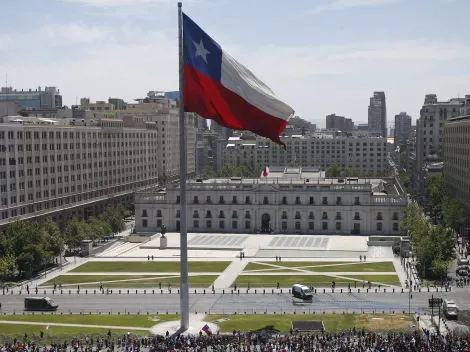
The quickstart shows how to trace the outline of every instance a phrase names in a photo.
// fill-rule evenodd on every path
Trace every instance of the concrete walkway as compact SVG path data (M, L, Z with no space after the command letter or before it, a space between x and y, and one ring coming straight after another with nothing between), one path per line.
M298 272L277 272L267 271L269 272L261 271L249 271L240 273L243 275L250 276L275 276L280 275L284 276L299 275L299 276L306 275L313 275L320 276L318 275L332 276L336 276L340 275L349 276L347 275L353 276L390 275L396 275L396 272L343 272L339 271L327 272L319 272L303 270Z
M162 276L179 276L181 272L68 272L62 274L65 276L111 276L157 276L155 277ZM215 275L219 275L221 272L191 272L187 274L190 276Z
M42 322L17 321L0 320L0 324L26 325L36 325L47 326L74 327L98 328L107 329L112 329L131 330L148 331L151 329L149 328L135 327L115 326L99 325L77 324L58 323Z
M236 279L242 272L245 267L250 261L251 259L245 258L247 259L237 259L232 262L218 278L214 281L214 286L218 288L226 288L231 286Z
M200 332L203 327L207 324L211 330L214 335L219 329L217 325L213 323L204 322L205 314L190 314L189 319L189 329L183 332L186 334L196 335ZM178 331L180 327L180 320L174 321L163 322L158 324L151 328L151 333L155 335L161 335L165 336L167 331L172 335Z

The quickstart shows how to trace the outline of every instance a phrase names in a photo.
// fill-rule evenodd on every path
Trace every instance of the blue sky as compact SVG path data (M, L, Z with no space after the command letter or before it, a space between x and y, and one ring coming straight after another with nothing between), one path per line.
M395 115L404 110L416 120L426 93L435 93L441 101L470 93L470 32L468 28L469 0L225 0L183 0L184 11L236 58L268 84L279 97L291 105L300 116L323 126L326 114L334 113L352 118L356 123L367 122L367 106L373 91L382 90L386 92L389 124L393 122ZM143 96L150 90L176 90L178 82L177 51L177 9L175 0L17 0L2 2L2 20L0 24L0 76L8 75L8 85L18 89L49 86L60 88L66 104L74 104L77 97L89 97L93 100L105 100L109 97L121 97L127 100Z

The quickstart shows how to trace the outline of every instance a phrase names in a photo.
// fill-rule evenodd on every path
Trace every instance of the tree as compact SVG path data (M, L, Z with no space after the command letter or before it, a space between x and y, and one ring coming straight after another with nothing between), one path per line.
M17 268L16 263L16 259L11 255L7 255L9 256L1 257L0 260L0 281L4 281L13 277L15 273Z
M399 174L399 178L402 183L405 186L403 187L407 187L410 180L409 175L405 172L400 172Z
M449 227L452 227L457 221L461 219L462 209L460 202L456 199L446 195L442 203L441 209L443 217L444 224Z
M118 233L124 230L125 226L124 216L125 214L125 210L120 206L116 206L118 207L109 207L101 214L99 218L103 221L106 221L109 225L111 229L113 234Z
M457 239L455 234L453 230L449 228L445 228L440 225L436 225L438 226L433 226L430 232L429 240L434 246L434 260L441 260L447 262L457 259L456 245L457 247Z
M441 204L448 193L443 174L433 177L429 182L427 186L428 194L428 198L430 201L432 206L435 207Z
M67 246L69 250L77 249L81 247L81 242L85 239L83 231L83 228L80 223L77 219L73 218L74 219L69 220L67 224L66 230L64 234L65 243Z
M428 219L423 216L421 207L417 203L413 203L406 206L404 219L401 225L404 230L409 234L414 254L418 261L422 270L422 274L426 276L427 270L431 270L435 275L441 275L443 267L449 267L449 263L456 258L457 254L455 250L456 244L456 237L453 231L449 228L445 228L439 225L433 226Z
M337 164L336 163L332 163L325 171L326 178L327 177L336 177L340 176L341 170Z
M246 165L234 166L230 164L225 164L218 172L209 166L204 167L201 176L205 178L219 178L242 177L259 177L261 173L261 169L257 168L253 168Z
M351 168L345 168L345 169L341 171L341 176L346 177L354 177L358 175L357 171L355 169Z
M213 169L213 168L209 166L205 166L202 171L202 175L205 178L212 178L217 177L217 171Z
M43 226L43 230L45 243L46 247L46 251L50 253L54 257L60 256L65 246L64 237L60 232L59 228L58 228L56 223L49 218L46 221Z
M420 217L421 217L422 211L422 210L421 206L417 203L413 202L414 203L407 204L409 205L405 208L403 221L402 221L401 225L402 229L406 231L407 233L411 232L416 220Z
M98 240L103 240L108 236L112 235L112 230L109 224L105 221L99 218L93 217L91 217L88 222L90 228L93 234L93 238L90 238L95 241Z

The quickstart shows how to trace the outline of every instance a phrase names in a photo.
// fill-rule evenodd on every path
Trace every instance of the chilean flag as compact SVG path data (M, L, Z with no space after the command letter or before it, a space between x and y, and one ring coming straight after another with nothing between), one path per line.
M211 336L212 335L212 331L208 325L206 323L203 328L201 330L205 332L208 336Z
M266 166L261 173L261 177L267 177L269 173L269 169L268 166Z
M193 112L207 119L212 119L222 126L238 130L249 130L261 136L267 137L283 146L279 136L295 112L292 108L277 98L268 86L258 79L254 74L223 50L220 45L216 42L185 14L183 13L184 90L184 107L186 112Z

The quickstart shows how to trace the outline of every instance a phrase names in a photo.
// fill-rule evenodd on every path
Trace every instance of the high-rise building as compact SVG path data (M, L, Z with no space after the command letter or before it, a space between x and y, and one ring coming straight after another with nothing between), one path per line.
M470 165L469 161L470 149L470 95L466 95L460 109L461 116L449 119L445 122L444 129L444 176L447 184L453 196L457 198L468 213L470 210ZM469 219L465 225L465 229L470 226Z
M130 105L118 115L112 118L83 115L84 119L68 118L59 119L13 116L0 118L0 227L19 219L31 219L51 217L63 231L69 218L74 217L85 219L89 216L99 214L108 204L132 202L134 192L139 189L157 185L163 186L179 178L179 128L178 107L175 101L159 96L150 96ZM195 115L187 112L185 121L186 133L186 161L188 178L195 176ZM104 102L91 103L85 98L82 103L100 113L97 107L113 109Z
M147 124L156 124L158 136L157 141L159 148L158 153L159 183L164 184L179 179L179 111L177 102L174 101L154 92L149 92L148 96L142 99L138 99L138 102L128 104L126 110L121 111L121 115L124 121L133 121L143 126ZM196 160L195 151L196 143L195 114L191 113L186 113L185 117L186 135L186 144L187 174L188 178L195 176L196 168Z
M386 103L385 92L374 92L374 96L370 98L370 102L368 110L368 122L369 132L379 135L379 134L383 137L387 138L387 120Z
M425 96L424 104L420 111L420 117L416 123L416 168L417 176L416 174L417 185L421 193L424 194L425 180L424 167L426 163L433 163L443 161L444 151L444 125L446 120L459 116L461 106L465 98L454 98L444 102L438 102L436 94L429 94Z
M410 139L412 130L411 128L412 122L412 118L406 112L402 112L395 116L394 135L393 133L394 141L394 145L395 149L399 145L407 143L405 142Z
M339 116L335 114L331 114L326 116L326 129L341 131L352 131L354 128L354 124L352 120L353 119L342 117L344 116Z
M30 89L26 90L18 90L11 87L2 87L0 91L0 101L15 101L19 103L21 110L48 110L62 107L62 97L59 90L55 87L45 87L44 91L40 86L35 90Z
M73 119L48 119L46 124L43 118L14 116L0 118L0 166L1 201L0 206L0 227L18 219L44 219L50 216L63 231L70 217L82 219L99 214L110 204L121 203L132 203L135 190L156 185L158 181L158 164L159 150L158 135L155 123L140 127L117 120L101 120L97 126L78 125Z
M226 140L233 135L233 130L230 128L224 127L220 125L216 122L212 120L210 126L211 130L215 131L217 135L221 138Z
M113 105L115 110L122 110L126 108L126 103L123 99L117 98L109 98L108 101L108 103Z
M345 122L345 117L336 115L337 114L331 114L326 116L326 129L332 129L341 131L344 130Z
M287 127L286 125L286 130L289 126L292 130L297 130L302 132L299 134L306 135L307 135L315 133L316 129L316 124L314 124L306 120L301 118L298 116L293 116L289 121ZM283 133L284 135L284 130Z
M225 162L236 166L244 165L256 168L262 168L266 166L275 166L296 165L304 167L317 167L323 170L336 163L341 169L349 168L354 169L361 175L374 175L386 173L388 167L386 150L387 146L386 138L376 137L335 137L318 134L314 136L303 136L285 137L280 139L288 146L286 150L270 140L262 137L255 137L254 139L230 138L224 153Z
M20 106L18 102L14 101L0 101L0 117L13 116L18 115L18 114L20 110Z

